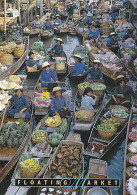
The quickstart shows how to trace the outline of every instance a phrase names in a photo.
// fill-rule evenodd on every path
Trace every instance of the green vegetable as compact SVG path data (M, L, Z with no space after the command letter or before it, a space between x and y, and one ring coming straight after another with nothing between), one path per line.
M55 137L51 139L51 144L56 145L60 144L59 143L59 140Z
M126 119L130 116L129 115L124 109L119 108L117 109L112 109L111 114L112 112L112 115L119 118Z

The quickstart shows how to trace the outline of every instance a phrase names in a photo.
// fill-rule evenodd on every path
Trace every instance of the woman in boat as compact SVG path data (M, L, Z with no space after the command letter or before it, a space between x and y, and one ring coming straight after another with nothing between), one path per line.
M74 1L73 4L73 9L78 9L78 7L76 3L76 1Z
M115 22L117 19L117 18L119 15L117 10L113 10L112 15L111 13L111 17L114 24Z
M56 18L54 21L54 25L55 24L61 25L62 21L61 21L59 13L58 15L57 13Z
M56 38L55 41L56 41L56 45L51 49L52 50L48 52L50 53L53 52L54 51L53 57L54 56L58 57L56 56L61 57L63 56L63 48L62 44L63 42L61 38Z
M33 29L40 29L41 27L40 16L38 15L36 15L36 19L33 23Z
M90 26L92 23L91 16L93 15L89 12L86 17L85 19L85 23Z
M47 18L45 23L44 24L44 29L46 29L46 30L50 31L54 28L53 27L50 21L50 18Z
M61 118L64 118L70 115L70 113L67 102L65 98L62 94L63 91L61 87L57 86L59 87L54 87L53 89L53 93L54 97L52 98L50 110L51 110L51 116L53 116L59 114Z
M92 28L89 32L89 36L91 44L94 45L94 44L97 45L100 37L100 32L98 28L96 28L96 25L92 25Z
M53 87L57 86L57 83L51 83L53 82L57 82L57 79L55 75L54 74L52 69L50 69L50 64L48 62L44 62L42 65L43 71L42 70L40 79L41 85L42 87L50 92L52 91Z
M117 42L115 38L116 34L117 33L114 32L110 33L110 35L107 41L106 46L110 48L116 46L117 44Z
M86 67L84 63L82 63L82 58L79 54L75 54L73 57L75 61L75 64L72 70L71 71L71 75L74 76L82 76L85 70L86 72L88 69L87 65Z
M93 63L94 63L92 68L91 68L88 70L84 72L84 76L88 75L86 80L89 82L103 82L103 76L102 71L99 67L100 61L98 60L94 60Z
M93 96L93 92L91 88L89 87L87 87L84 92L82 97L81 106L81 110L93 110L95 105L98 100L98 97L94 95Z
M131 107L131 97L132 97L137 100L137 95L136 95L131 87L125 84L128 82L128 78L124 77L123 75L119 75L117 78L116 83L118 85L115 89L114 94L112 97L112 98L116 104L118 104L129 107L130 105Z
M30 117L29 106L29 101L27 97L23 94L23 87L21 86L19 86L15 88L15 93L9 101L7 105L7 116L10 117L14 118L16 113L23 113L25 114L25 118L27 121Z

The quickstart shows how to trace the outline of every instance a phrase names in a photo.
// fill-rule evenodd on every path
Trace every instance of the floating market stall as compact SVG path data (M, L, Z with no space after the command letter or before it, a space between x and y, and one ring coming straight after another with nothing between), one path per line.
M9 27L16 24L17 22L17 18L14 18L12 15L11 17L7 16L6 19L6 29L7 29L11 28ZM2 13L4 12L0 13L0 31L4 31L4 13Z
M126 139L125 147L124 164L123 181L123 195L132 194L136 194L137 192L137 123L136 125L137 117L137 109L135 104L133 104L132 110L129 118L127 130Z

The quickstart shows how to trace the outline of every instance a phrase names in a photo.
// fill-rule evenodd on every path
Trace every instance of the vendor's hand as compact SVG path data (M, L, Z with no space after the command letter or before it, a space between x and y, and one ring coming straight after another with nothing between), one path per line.
M22 109L19 113L23 113Z
M84 76L81 74L77 75L80 76Z
M66 107L64 107L65 112L68 108Z
M58 112L55 112L55 115L59 115Z
M117 97L125 98L124 97L124 95L122 94L118 94Z

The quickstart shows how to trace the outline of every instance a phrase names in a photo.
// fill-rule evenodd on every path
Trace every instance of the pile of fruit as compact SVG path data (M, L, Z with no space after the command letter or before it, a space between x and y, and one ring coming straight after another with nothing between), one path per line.
M42 130L36 130L33 132L32 139L33 144L37 144L42 143L46 140L47 136L46 135L46 131Z
M44 47L43 42L39 41L40 42L35 42L32 47L31 49L37 51L44 51L45 50Z
M107 87L103 84L92 84L91 88L93 89L91 90L105 90L106 88Z
M81 83L77 86L80 87L84 88L84 89L88 87L92 87L92 84L91 84L87 82L82 82L84 83Z
M58 127L57 127L56 131L58 132L56 133L63 134L66 132L68 126L67 119L63 118L62 120L62 124Z
M101 124L97 126L97 130L98 129L102 131L109 132L113 132L117 129L120 124L119 122L114 119L110 118L108 119L106 119L102 120Z
M63 135L56 132L49 134L48 139L50 144L54 146L57 146L63 138Z
M60 116L58 115L57 115L53 117L48 117L45 122L47 126L52 127L56 127L60 125L62 121Z
M12 148L15 147L19 147L23 141L24 138L28 129L28 125L27 124L23 122L24 123L15 124L17 123L12 124L6 123L8 124L3 124L2 128L0 132L0 146L4 146Z
M112 109L111 111L112 115L119 118L126 119L130 116L129 115L124 109L119 108L117 109Z

